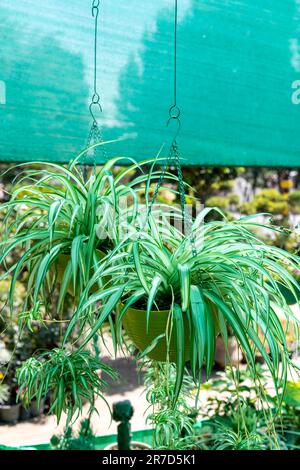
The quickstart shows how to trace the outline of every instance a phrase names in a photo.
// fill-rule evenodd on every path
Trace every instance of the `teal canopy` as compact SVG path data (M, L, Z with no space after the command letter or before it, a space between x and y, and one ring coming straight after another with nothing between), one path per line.
M300 0L179 0L178 53L178 104L181 109L182 126L179 138L183 164L194 165L300 166ZM85 146L91 121L87 107L92 94L93 66L93 22L90 1L30 0L1 0L0 19L0 161L14 161L41 160L65 162L73 158ZM98 117L104 140L120 139L106 147L108 155L143 159L155 156L164 142L168 142L175 129L166 128L169 107L173 104L173 0L150 1L132 0L101 0L99 20L98 85L103 111ZM103 152L98 150L97 161L103 162ZM167 144L162 153L167 153Z

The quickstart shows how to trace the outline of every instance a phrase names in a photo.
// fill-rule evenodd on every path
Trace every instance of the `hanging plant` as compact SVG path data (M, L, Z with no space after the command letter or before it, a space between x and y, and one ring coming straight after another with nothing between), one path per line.
M95 267L120 240L120 233L123 224L131 224L135 219L137 212L139 186L149 177L142 174L127 182L128 176L141 166L136 164L119 171L115 177L112 170L119 159L115 159L110 161L85 181L80 167L76 166L76 160L67 167L49 163L42 164L42 170L37 170L35 166L22 170L23 165L19 165L21 173L13 188L10 200L1 206L1 211L5 215L0 244L0 263L7 267L2 279L12 276L9 294L9 303L12 309L17 280L21 274L28 274L28 278L24 311L36 311L39 303L47 304L56 285L60 283L60 291L57 308L61 310L67 292L79 298L94 271ZM21 251L20 258L13 265L9 265L9 256L17 249ZM128 201L128 206L120 209L120 201Z
M200 368L205 364L208 377L213 367L217 333L221 334L227 346L227 326L232 330L250 367L254 368L256 352L262 356L271 372L275 385L281 380L286 381L287 370L290 359L284 331L275 310L278 306L298 331L298 322L277 285L281 284L295 293L300 287L288 271L288 266L294 267L299 266L299 258L276 247L267 245L252 232L256 229L277 230L271 226L259 224L254 217L246 217L229 223L224 216L223 221L203 222L205 217L213 209L205 209L197 217L192 226L197 253L193 250L189 239L174 231L173 244L165 244L159 233L159 227L151 234L145 232L129 244L127 252L120 253L116 249L94 276L110 275L111 279L107 288L89 295L88 290L82 298L66 333L66 339L79 319L84 327L83 317L91 319L91 310L100 299L104 304L94 317L93 324L83 343L89 341L117 306L118 313L116 342L122 345L127 342L121 326L142 354L159 360L175 362L177 366L176 397L180 391L186 359L189 359L193 376L196 382Z

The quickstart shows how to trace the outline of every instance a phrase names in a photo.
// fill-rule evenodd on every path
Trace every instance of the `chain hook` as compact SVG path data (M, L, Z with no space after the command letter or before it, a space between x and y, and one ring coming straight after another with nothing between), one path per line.
M92 0L92 6L91 8L92 16L94 19L94 42L93 75L93 93L90 101L89 108L89 112L91 116L92 121L87 141L87 149L90 152L94 168L94 175L96 171L96 148L92 144L103 142L103 139L100 131L96 114L98 111L102 112L102 107L100 101L100 96L97 90L97 50L98 28L98 21L100 0ZM87 174L87 155L85 155L85 163L83 163L83 174L84 180L86 180ZM104 147L102 150L105 162L107 160L107 156Z
M174 79L173 90L174 96L173 105L169 109L169 118L166 125L168 127L171 121L175 121L177 124L177 130L173 139L172 144L174 144L180 131L181 125L180 117L181 111L177 104L177 27L178 5L178 0L174 0L174 60L173 81Z
M97 17L99 12L99 8L100 0L95 0L93 1L92 10L92 16L95 17L95 16Z
M178 119L180 117L181 111L177 104L173 104L169 109L169 115L170 119Z
M96 104L100 103L100 96L96 90L93 95L91 100L91 104Z

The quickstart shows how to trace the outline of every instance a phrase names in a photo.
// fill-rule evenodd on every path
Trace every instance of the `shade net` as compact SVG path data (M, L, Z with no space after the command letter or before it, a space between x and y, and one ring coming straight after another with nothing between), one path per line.
M183 165L300 166L300 43L300 0L255 0L179 0L178 47L178 104L181 110L181 128L179 140ZM71 2L28 0L0 0L0 161L23 161L38 160L66 162L72 159L85 147L91 123L88 107L93 90L93 21L90 1L75 0ZM107 156L131 157L138 160L154 157L165 142L161 155L167 154L168 142L175 130L172 125L167 128L168 109L173 103L173 0L150 1L130 0L101 0L100 5L98 55L98 86L103 112L96 115L105 141L117 140L106 145ZM97 163L103 162L103 152L99 149L96 154Z

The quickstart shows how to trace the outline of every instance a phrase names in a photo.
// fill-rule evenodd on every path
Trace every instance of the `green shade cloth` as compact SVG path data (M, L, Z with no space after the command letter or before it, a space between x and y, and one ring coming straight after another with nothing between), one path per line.
M244 0L179 0L178 53L178 100L182 121L180 142L183 164L193 165L300 166L300 92L300 40L300 1ZM17 161L40 160L66 162L73 158L85 146L91 121L87 107L92 94L93 72L93 20L91 14L91 2L50 0L43 2L36 0L1 0L0 15L0 161ZM100 5L98 63L98 85L103 111L99 116L104 140L121 139L107 146L108 157L121 156L142 159L155 156L163 143L169 141L175 128L166 128L169 107L173 104L173 0L161 0L156 2L135 0L101 0ZM103 162L103 151L97 150L97 163ZM162 153L167 154L167 144Z

